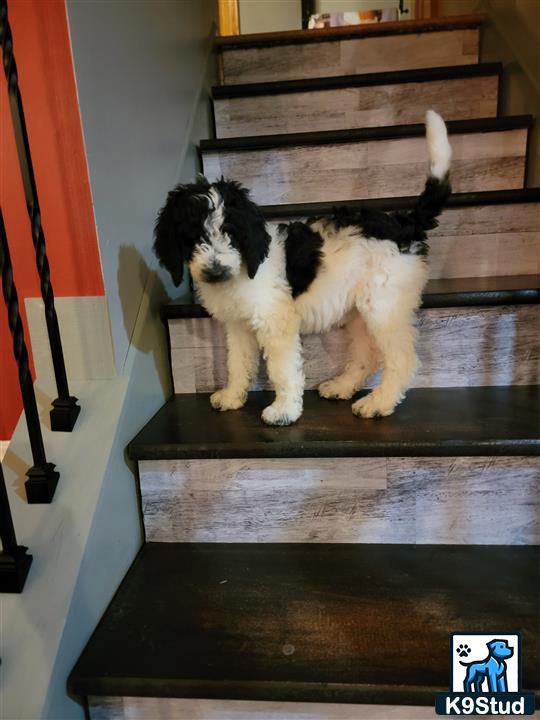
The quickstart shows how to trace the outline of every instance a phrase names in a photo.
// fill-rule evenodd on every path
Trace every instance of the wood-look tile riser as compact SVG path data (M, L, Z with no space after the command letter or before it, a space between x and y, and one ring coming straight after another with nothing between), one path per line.
M224 84L247 83L298 79L381 72L478 63L479 43L479 29L457 29L444 31L404 35L369 37L313 43L268 47L221 50L221 62Z
M90 697L89 702L91 720L265 720L438 720L432 707L412 706L320 703L210 700L172 698L130 697Z
M540 457L464 457L458 458L393 458L184 460L142 461L139 465L144 521L148 540L166 542L308 542L454 544L540 544Z
M425 110L429 108L434 109L447 120L462 120L483 117L495 117L497 113L498 76L451 79L413 83L400 83L378 86L358 87L241 98L219 99L214 101L217 138L287 133L336 130L418 123L424 122Z
M419 311L418 320L419 333L417 345L421 366L410 387L445 387L537 384L540 380L540 317L536 305L429 309ZM169 320L169 326L173 382L176 393L209 392L224 386L227 378L225 337L221 325L210 318ZM303 336L304 362L307 388L316 388L322 381L339 373L344 367L348 359L347 338L344 329L336 329L324 334ZM271 388L262 362L254 389Z
M428 159L425 137L395 139L320 145L300 146L238 151L232 150L203 152L204 173L211 181L223 176L240 181L250 189L256 202L264 205L309 202L318 202L413 195L419 194L424 187ZM453 150L452 173L452 185L454 192L471 192L523 188L527 132L524 128L512 130L451 135L450 139Z

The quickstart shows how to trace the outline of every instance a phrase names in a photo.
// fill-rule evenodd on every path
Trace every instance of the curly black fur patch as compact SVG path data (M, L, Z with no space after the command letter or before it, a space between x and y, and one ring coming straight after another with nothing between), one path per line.
M213 184L223 199L225 206L224 230L229 236L234 247L239 250L246 265L249 277L253 280L259 266L268 255L270 240L270 236L267 231L264 217L258 205L251 201L248 190L235 181L226 180L222 178Z
M346 206L336 207L328 220L338 229L346 227L357 227L364 237L385 240L389 240L395 242L401 253L427 256L429 248L427 241L427 231L435 228L438 224L437 217L441 212L451 193L451 188L448 175L440 181L433 177L428 178L423 191L419 197L414 208L409 211L397 211L388 213L372 209L353 209Z
M323 240L320 234L302 222L293 222L289 224L281 224L278 229L285 234L286 268L286 274L293 296L296 297L306 291L316 277L322 258L322 252Z

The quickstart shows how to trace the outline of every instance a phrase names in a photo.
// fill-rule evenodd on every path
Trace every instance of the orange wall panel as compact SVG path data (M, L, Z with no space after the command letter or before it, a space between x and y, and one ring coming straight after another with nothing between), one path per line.
M9 0L9 16L13 34L14 48L40 204L54 291L57 296L92 296L104 294L104 289L73 66L65 5L63 0ZM23 319L25 298L40 296L35 260L9 109L5 77L1 72L0 85L0 201L4 214ZM9 438L20 413L21 404L17 381L17 369L12 354L5 309L0 312L0 439Z

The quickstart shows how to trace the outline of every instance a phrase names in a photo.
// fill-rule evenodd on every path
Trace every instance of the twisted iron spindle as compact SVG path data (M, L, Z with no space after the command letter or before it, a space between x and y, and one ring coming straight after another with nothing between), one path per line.
M21 592L24 586L32 560L32 556L27 554L28 547L18 545L12 518L1 462L0 463L0 537L3 548L0 552L0 592Z
M2 280L2 291L8 314L8 322L13 340L13 350L18 367L18 374L34 465L27 472L28 479L25 484L28 503L48 503L52 500L59 477L54 464L47 462L45 452L32 378L30 372L28 354L24 336L24 331L20 314L17 291L13 278L13 272L3 215L0 207L0 269Z
M3 64L8 86L9 101L17 148L26 199L27 208L31 223L32 237L36 255L36 263L40 279L41 292L44 303L47 328L56 382L58 397L52 403L53 407L50 414L52 430L72 431L80 411L77 398L70 395L57 316L55 308L53 288L51 283L49 263L47 258L44 232L42 227L39 203L21 95L18 83L17 68L13 50L13 39L8 17L7 0L0 0L0 37L3 54Z

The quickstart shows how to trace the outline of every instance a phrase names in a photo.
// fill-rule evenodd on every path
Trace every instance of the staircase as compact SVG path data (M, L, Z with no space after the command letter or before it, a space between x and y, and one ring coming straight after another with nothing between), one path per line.
M345 364L344 331L304 338L307 384L304 415L296 425L279 429L262 425L259 412L268 402L268 382L263 369L245 409L224 414L211 410L207 395L225 382L226 352L222 330L199 305L173 304L165 307L175 394L130 443L127 454L138 463L141 509L147 540L69 678L70 692L84 700L93 719L253 720L357 720L434 718L434 693L449 689L449 632L520 630L523 640L523 689L540 691L540 498L540 189L524 188L530 117L500 117L500 64L478 64L482 17L471 16L375 26L219 38L221 85L213 90L217 139L200 143L204 173L212 180L224 173L250 186L270 223L322 213L341 203L388 209L408 208L423 185L427 160L421 120L430 106L446 117L454 151L452 179L455 192L438 228L431 233L430 278L418 318L421 367L406 400L389 419L365 420L353 417L348 402L323 401L313 389Z

